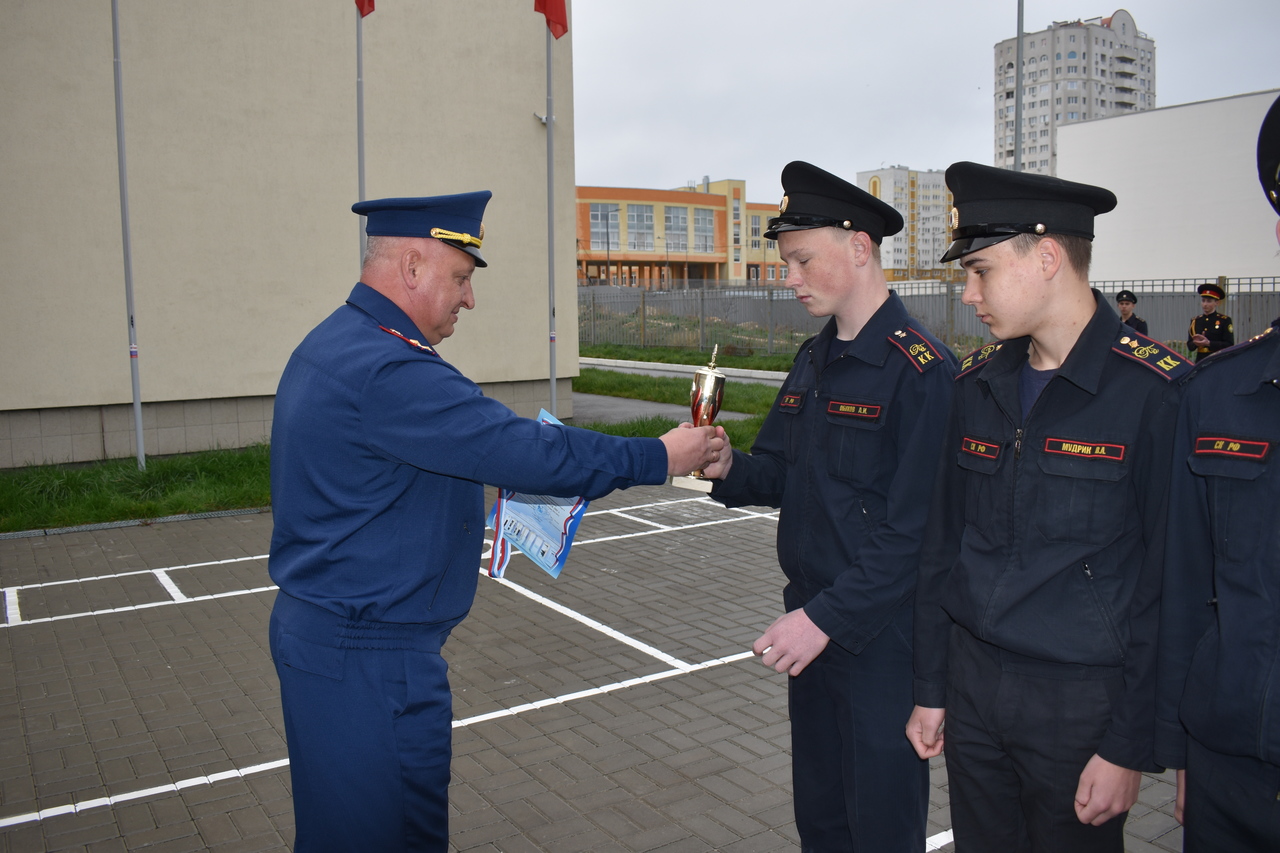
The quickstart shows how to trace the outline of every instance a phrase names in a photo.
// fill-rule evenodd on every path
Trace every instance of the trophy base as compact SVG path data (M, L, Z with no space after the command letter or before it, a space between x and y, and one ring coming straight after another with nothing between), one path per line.
M670 484L678 488L709 494L712 489L713 481L692 476L673 476L670 481Z

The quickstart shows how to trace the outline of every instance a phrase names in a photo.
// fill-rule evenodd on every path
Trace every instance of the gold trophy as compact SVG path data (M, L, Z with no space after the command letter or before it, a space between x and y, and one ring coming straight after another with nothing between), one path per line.
M694 426L700 427L712 424L721 407L725 381L725 375L715 367L718 345L714 345L710 363L707 367L699 368L694 375L690 391L691 420ZM673 477L672 484L678 487L710 493L712 483L703 477L702 471L698 470L686 477Z

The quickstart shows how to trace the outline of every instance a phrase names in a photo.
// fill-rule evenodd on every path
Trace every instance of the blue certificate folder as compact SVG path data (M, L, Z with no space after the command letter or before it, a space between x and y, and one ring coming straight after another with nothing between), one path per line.
M560 574L569 554L574 535L589 502L585 499L523 494L501 488L485 524L495 533L488 570L489 577L502 578L512 552L517 549L554 578ZM544 409L539 412L539 421L548 424L561 424L559 420Z

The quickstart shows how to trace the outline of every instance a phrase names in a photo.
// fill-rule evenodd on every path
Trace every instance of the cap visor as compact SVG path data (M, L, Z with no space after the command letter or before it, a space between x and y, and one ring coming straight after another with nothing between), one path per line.
M965 238L954 241L938 262L944 263L958 259L966 255L1017 236L1016 234L1003 234L993 236Z

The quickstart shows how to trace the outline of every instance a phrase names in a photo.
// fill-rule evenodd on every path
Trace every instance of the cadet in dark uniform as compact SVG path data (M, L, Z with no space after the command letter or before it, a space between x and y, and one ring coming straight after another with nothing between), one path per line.
M483 483L536 493L594 496L639 483L655 484L717 459L723 442L711 428L673 430L660 439L625 439L516 417L439 356L433 347L451 334L461 310L473 308L472 271L485 263L479 252L488 191L438 197L360 202L352 210L367 215L368 246L360 280L346 301L299 344L284 371L275 401L272 447L273 534L268 570L280 589L271 618L270 643L280 682L292 781L297 851L445 851L451 732L451 699L441 647L474 601L484 535Z
M956 851L1123 851L1123 819L1137 798L1142 770L1152 770L1155 648L1163 545L1163 517L1177 380L1191 369L1188 361L1126 327L1088 280L1095 215L1113 210L1116 196L1100 187L958 162L945 175L955 199L952 244L941 260L960 260L968 275L963 298L1002 343L989 344L961 361L922 557L916 600L916 703L906 734L923 757L945 749Z
M1178 770L1178 814L1184 825L1184 850L1191 853L1280 850L1280 441L1280 328L1273 324L1266 332L1199 365L1187 384L1176 433L1171 484L1168 552L1161 617L1157 761ZM1270 205L1280 214L1280 102L1277 98L1261 127L1257 157L1260 179Z
M1234 332L1231 318L1217 311L1218 303L1225 298L1224 289L1217 284L1208 283L1198 286L1202 307L1202 314L1193 318L1190 324L1187 342L1188 348L1193 351L1196 363L1208 355L1234 345Z
M1130 290L1121 290L1115 297L1121 321L1126 325L1145 336L1149 335L1147 322L1133 313L1137 299L1136 295Z
M811 315L832 317L822 332L803 344L749 455L738 450L705 473L721 478L711 496L728 506L759 505L781 508L776 552L788 582L783 594L785 611L752 646L765 665L788 674L795 814L803 851L918 852L924 849L929 769L901 736L901 723L911 711L911 601L936 459L956 364L955 356L907 312L900 298L888 289L879 258L879 242L902 228L902 217L890 206L832 174L803 162L792 162L782 172L785 197L767 232L788 265L787 283Z

